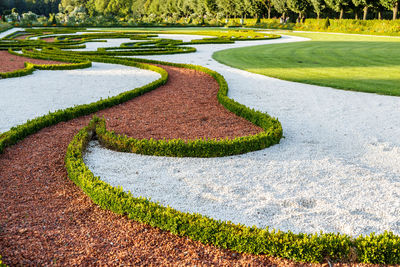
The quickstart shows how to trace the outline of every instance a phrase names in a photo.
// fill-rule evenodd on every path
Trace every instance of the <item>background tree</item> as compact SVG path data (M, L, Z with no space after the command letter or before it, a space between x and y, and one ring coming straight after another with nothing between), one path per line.
M177 3L177 8L179 12L181 12L184 17L185 17L187 21L189 17L194 11L193 10L193 5L192 1L188 0L178 0Z
M323 0L309 0L311 5L312 6L314 11L317 15L317 19L321 18L320 17L320 15L322 11L325 7Z
M121 16L126 16L130 13L132 4L131 1L127 0L122 1L120 0L110 0L108 3L107 7L105 9L105 14L116 15L123 17Z
M204 1L204 5L206 8L207 13L214 15L216 14L218 10L218 6L217 5L216 0L202 0Z
M236 1L234 0L217 0L216 2L218 7L220 11L222 11L226 18L227 19L232 16L236 16Z
M329 7L335 11L340 13L339 19L342 19L343 17L345 8L349 6L351 2L351 0L325 0L326 3L328 7Z
M282 15L283 19L287 18L286 17L286 14L288 10L287 1L288 0L271 0L272 3L275 10Z
M272 1L270 0L257 0L255 1L256 9L256 15L258 19L263 8L265 8L267 11L267 18L270 19L271 17L272 5Z
M353 3L355 7L359 7L363 9L363 20L365 20L367 19L368 9L373 6L374 2L376 3L376 1L372 0L352 0L352 4Z
M238 1L236 5L238 13L240 13L241 18L243 18L243 16L246 20L247 15L253 16L257 11L256 8L257 7L255 1L253 0L241 0L243 1Z
M109 4L110 0L90 0L86 3L86 7L90 15L101 15L105 14L105 11ZM72 12L71 8L68 7L70 6L64 7L64 5L60 5L60 12L67 13L65 12L70 13ZM63 1L65 0L61 0Z
M299 15L299 18L301 22L304 17L305 19L305 13L307 9L309 6L309 1L307 0L287 0L287 4L288 8Z
M147 0L133 0L132 3L130 10L133 18L136 19L138 19L142 17L142 16L146 14L145 10L144 5L146 1Z
M381 5L388 9L392 9L393 13L393 20L395 20L397 19L397 15L399 6L399 1L397 0L380 0Z

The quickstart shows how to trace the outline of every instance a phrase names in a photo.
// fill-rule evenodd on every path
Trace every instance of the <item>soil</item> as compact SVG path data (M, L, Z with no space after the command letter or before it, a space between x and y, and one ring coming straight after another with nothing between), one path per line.
M215 139L223 139L227 137L231 139L240 136L251 135L259 133L263 130L244 119L233 114L224 108L217 100L218 84L211 76L206 75L202 72L180 68L162 66L169 72L169 81L164 86L145 94L126 103L122 109L118 106L99 113L107 118L107 128L116 132L122 134L140 139L146 138L161 139L176 139L180 138L185 140L202 138Z
M14 39L20 40L24 40L26 37L33 36L30 34L26 35L22 35L18 36L15 38Z
M42 38L40 39L46 42L54 42L55 41L55 37L48 37L46 38Z
M0 156L0 222L0 252L5 263L12 266L21 265L52 265L56 266L89 265L174 265L273 266L310 266L310 264L299 264L283 259L237 253L207 245L154 228L101 209L75 185L68 179L64 164L65 150L75 134L88 123L91 116L85 116L44 129L26 138L15 145L6 149ZM257 132L257 128L218 107L208 94L216 94L217 84L207 75L190 70L165 67L170 74L170 80L166 85L152 92L112 108L99 112L100 116L106 116L108 125L117 131L138 137L158 137L162 136L188 138L196 136L220 137L221 133L233 136ZM189 99L191 93L196 93L190 105L178 106ZM168 116L187 111L186 115ZM132 129L141 126L141 130ZM220 116L215 121L213 116ZM198 123L204 123L199 126L194 126ZM209 118L202 122L203 117Z
M25 67L24 62L28 62L36 64L69 64L65 62L54 61L48 60L34 59L10 54L8 51L0 51L0 72L11 72L17 70L24 69Z

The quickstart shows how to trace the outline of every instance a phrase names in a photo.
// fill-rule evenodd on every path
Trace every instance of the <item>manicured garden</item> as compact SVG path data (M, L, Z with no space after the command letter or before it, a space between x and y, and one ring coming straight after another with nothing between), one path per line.
M1 208L6 214L0 234L6 245L0 249L4 261L13 264L90 264L103 263L116 264L115 257L124 262L161 264L175 262L214 264L291 264L286 259L302 262L355 262L396 264L400 263L397 210L390 209L396 201L399 171L397 167L399 143L392 135L398 130L389 126L398 122L398 98L355 93L320 87L301 87L282 81L274 81L210 61L212 52L222 48L268 43L264 46L226 50L215 54L216 59L238 68L279 78L351 90L399 95L396 57L386 52L398 49L397 39L380 39L372 42L366 37L318 36L314 34L299 34L314 41L285 44L279 36L251 31L192 31L186 33L215 37L184 42L177 40L157 38L158 31L132 31L104 33L70 29L26 29L12 34L0 42L0 48L10 53L39 59L66 62L60 65L27 65L25 69L1 74L6 78L32 74L35 69L56 69L96 68L97 64L119 65L149 70L161 75L148 84L97 100L41 115L22 124L16 122L11 129L0 134L0 156L1 194L4 198ZM279 179L271 184L257 184L256 188L246 185L232 189L251 194L252 190L276 187L276 193L260 190L251 206L264 197L265 204L257 212L270 214L271 202L281 200L287 209L285 216L297 211L299 217L284 220L311 224L327 217L334 218L323 222L333 227L315 226L328 231L293 229L271 230L275 225L252 226L247 222L232 222L216 209L216 217L178 209L151 196L128 192L122 179L114 186L104 177L96 177L94 165L89 168L85 153L93 138L112 150L157 156L189 157L187 165L204 160L195 157L220 157L217 169L211 163L199 172L200 180L212 181L208 177L223 172L218 178L224 185L216 185L217 189L231 193L229 184L236 184L234 170L245 169L262 180ZM316 188L333 190L338 199L344 193L344 201L325 205L316 192L302 191L307 183L304 178L313 174L317 179L308 181ZM363 163L349 160L362 153L371 148L370 155L387 157L389 163L381 167L379 159L362 156ZM142 166L136 169L136 175L146 184L145 164L152 165L157 160L147 156ZM115 47L100 48L103 40L130 40ZM368 102L371 110L353 114L345 108L352 104L363 110ZM164 166L155 176L165 176L170 170L179 176L175 166ZM254 172L260 161L267 164L266 177ZM368 129L364 123L363 112L377 116L370 120ZM103 166L108 174L126 175L122 169L107 172L107 162ZM388 195L367 199L368 194L384 191ZM350 213L345 222L351 229L342 228L337 222ZM296 184L291 179L303 181L295 191L285 184ZM354 142L340 133L359 135L358 142ZM315 207L323 210L319 217L309 217ZM368 204L381 205L382 210L375 213ZM98 49L84 49L88 43L98 43ZM107 161L124 165L112 154ZM226 160L233 160L236 166L224 167ZM138 158L124 159L130 167ZM240 193L232 198L232 204L244 196ZM244 209L235 215L250 214L252 210ZM202 99L202 95L213 95L214 101ZM46 246L46 253L36 253L40 246ZM367 217L381 216L376 224ZM279 218L284 210L279 208L274 215ZM26 212L26 203L30 203L33 212ZM291 193L299 194L299 198L286 198ZM343 60L340 56L352 54L350 60ZM320 110L313 107L333 102ZM184 173L196 177L189 167ZM367 223L357 228L359 218ZM253 179L244 172L239 178ZM346 187L329 185L329 180ZM348 211L345 203L355 203ZM104 72L105 77L116 75L111 72ZM294 42L302 38L285 37ZM353 80L367 74L368 79ZM145 110L134 111L147 103ZM391 76L382 79L382 71ZM364 57L367 50L374 57ZM315 118L316 109L322 118ZM201 62L202 66L186 64ZM53 38L48 43L40 39ZM171 30L165 33L182 34ZM174 117L174 113L187 115ZM325 213L330 209L336 214ZM381 119L388 115L386 123ZM51 229L48 233L42 225ZM168 94L176 96L170 100ZM352 192L346 190L353 185Z

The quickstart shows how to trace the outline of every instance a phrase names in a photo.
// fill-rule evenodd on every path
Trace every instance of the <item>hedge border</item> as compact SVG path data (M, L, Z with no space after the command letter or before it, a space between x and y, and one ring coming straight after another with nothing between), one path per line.
M98 128L98 136L103 145L115 150L127 152L133 152L141 154L163 156L198 157L217 157L241 154L262 149L278 143L282 137L282 127L279 121L265 113L251 109L227 97L228 89L227 83L223 76L216 72L204 67L195 65L173 63L160 61L140 59L124 59L108 58L108 61L113 61L117 63L122 61L137 62L148 64L160 64L183 68L191 69L203 72L214 78L219 83L219 89L217 95L218 102L222 104L225 108L237 115L246 119L263 129L262 133L232 139L212 140L200 139L185 141L181 139L167 140L158 140L148 139L139 140L119 135L106 131L105 125ZM92 60L100 62L105 58L96 56L88 58ZM37 51L39 57L47 57L43 52Z
M326 261L341 262L354 262L396 264L400 263L400 237L389 232L379 235L362 236L355 238L337 233L303 234L295 234L291 232L284 232L241 225L217 220L198 214L192 214L181 212L169 207L165 207L157 203L152 202L142 197L134 197L130 192L126 193L121 187L114 187L94 176L83 160L83 155L88 143L96 133L96 125L102 121L94 116L94 119L76 135L68 146L65 161L66 168L70 179L86 193L93 201L103 209L110 210L118 214L125 215L130 219L168 231L179 236L186 236L194 240L213 245L219 248L228 249L241 253L262 254L270 256L277 256L303 262L322 262Z
M117 96L111 97L94 102L90 104L85 104L76 106L62 110L58 110L31 120L29 120L25 123L12 128L8 131L0 134L0 153L2 153L5 148L15 144L29 135L33 134L46 127L51 126L60 122L70 120L81 116L88 115L100 110L120 104L154 89L166 83L169 74L163 69L159 67L147 64L122 59L104 58L100 62L114 64L118 64L146 69L154 71L160 74L160 78L148 84L138 88L118 94Z
M91 172L83 162L82 155L87 144L95 133L99 138L98 127L103 121L96 117L88 126L81 130L71 143L66 154L66 166L70 178L87 194L91 197L93 201L104 209L108 209L120 214L127 215L129 219L133 219L171 232L180 236L186 236L206 244L210 244L220 248L225 248L242 253L262 254L281 257L303 262L323 262L327 260L337 262L354 262L392 264L400 264L400 237L388 232L378 235L360 236L356 238L338 233L330 233L310 234L285 232L233 224L229 222L224 222L206 217L199 214L191 214L180 212L169 207L164 207L140 197L136 198L129 193L124 192L121 187L113 187L102 181ZM149 60L139 59L139 61L153 64L161 62ZM188 65L162 62L173 66ZM204 68L192 65L193 68Z
M166 65L183 68L191 69L203 72L214 78L219 83L219 90L217 94L218 102L223 105L226 109L262 128L262 132L257 134L229 139L216 140L212 139L198 139L185 141L181 139L165 140L144 139L140 140L122 135L118 135L113 132L106 131L105 123L98 123L96 129L97 136L102 144L108 148L119 151L130 152L147 155L187 157L220 157L241 154L266 148L279 142L283 135L282 127L279 121L265 113L251 109L229 98L227 95L229 89L226 81L222 75L205 67L194 65L173 63L153 60L137 59L132 59L135 61L145 63Z
M92 66L92 62L87 60L83 60L79 61L75 60L75 62L78 62L73 64L74 60L68 61L68 59L59 57L60 58L53 58L52 60L62 61L70 63L68 64L37 64L25 62L25 68L23 69L13 71L9 72L0 72L0 78L3 79L17 77L25 76L33 73L34 69L41 70L63 70L80 69L87 68ZM18 56L25 57L29 55L30 58L43 59L49 59L47 58L41 57L37 55L27 53L21 54L15 52L9 49L9 53Z

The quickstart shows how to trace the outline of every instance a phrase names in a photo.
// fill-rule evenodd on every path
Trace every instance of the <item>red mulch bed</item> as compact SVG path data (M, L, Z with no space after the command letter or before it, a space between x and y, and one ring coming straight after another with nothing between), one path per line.
M21 56L11 55L13 54L8 53L8 51L0 51L0 72L9 72L25 68L24 62L28 62L36 64L69 64L65 62L47 60L35 59L25 57Z
M33 35L29 34L26 34L28 35L22 35L18 36L15 38L14 39L20 40L24 40L26 37L31 36Z
M45 37L47 38L43 38L39 39L42 40L46 42L54 42L55 41L55 37Z
M83 265L177 265L270 266L292 266L301 265L283 259L243 254L209 246L133 221L109 211L102 210L96 205L76 186L68 179L64 164L64 159L67 146L79 129L87 124L91 116L86 116L46 128L26 138L18 144L8 148L0 156L0 252L5 263L13 266L20 265L58 265L62 266ZM214 117L221 109L212 106L208 95L211 91L214 96L217 89L216 84L209 76L192 70L184 70L165 66L170 74L170 80L165 86L128 102L97 113L107 117L108 124L114 129L134 136L153 137L163 136L189 138L198 134L210 136L221 131L235 136L257 129L233 115L221 110L224 115L214 122ZM179 107L179 98L186 102L192 92L197 92L198 96L194 96L193 106ZM140 130L133 130L142 124L146 126ZM182 91L187 91L188 95L181 96ZM188 113L171 117L175 113ZM202 113L193 118L195 112ZM200 95L205 98L200 102ZM209 118L202 122L202 117ZM210 129L216 126L218 130Z
M180 68L162 66L169 71L169 80L167 84L142 96L132 100L124 104L124 108L117 107L101 112L100 115L107 117L107 125L108 129L123 134L140 139L146 138L161 139L176 139L181 138L186 140L190 139L207 138L213 139L234 138L240 136L251 135L259 133L263 130L244 119L233 114L224 108L217 100L218 84L212 77L201 72Z

